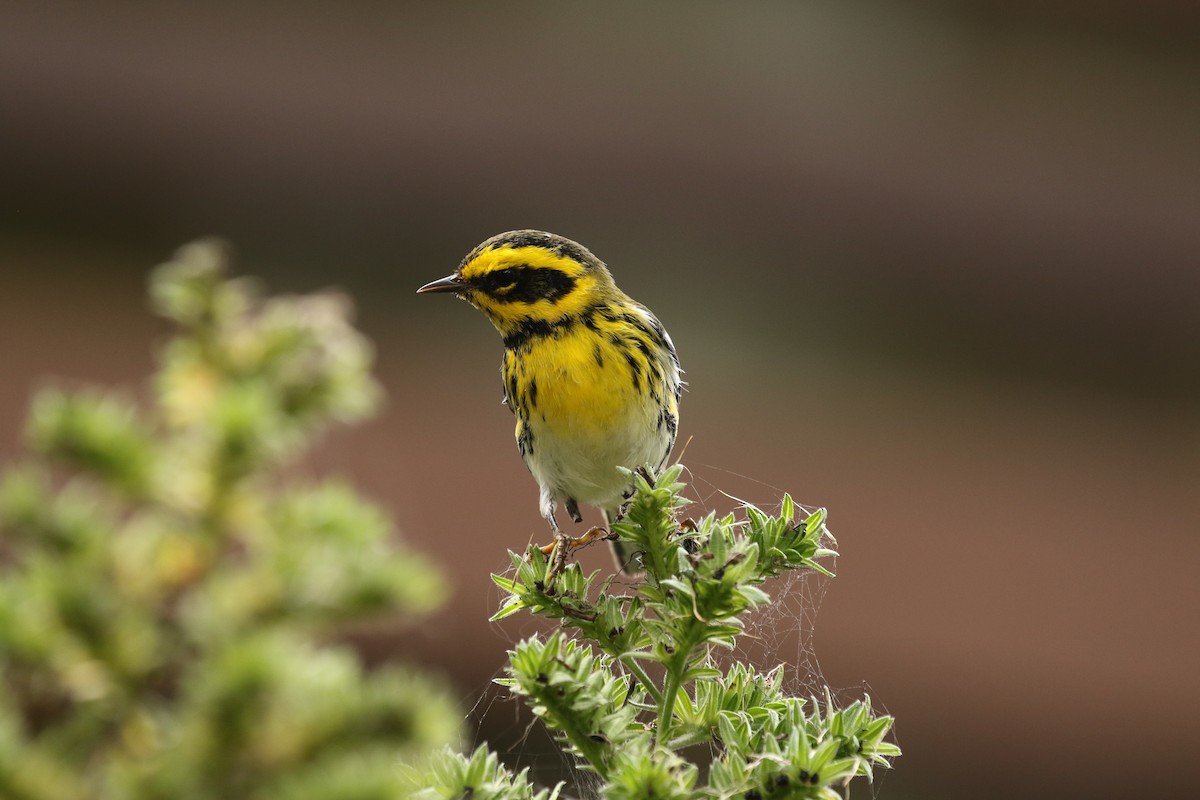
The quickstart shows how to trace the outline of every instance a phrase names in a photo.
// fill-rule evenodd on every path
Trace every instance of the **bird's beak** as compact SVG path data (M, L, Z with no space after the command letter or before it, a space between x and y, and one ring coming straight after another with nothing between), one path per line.
M433 281L421 287L417 291L418 294L425 293L458 293L466 288L466 284L457 274L453 274L444 278Z

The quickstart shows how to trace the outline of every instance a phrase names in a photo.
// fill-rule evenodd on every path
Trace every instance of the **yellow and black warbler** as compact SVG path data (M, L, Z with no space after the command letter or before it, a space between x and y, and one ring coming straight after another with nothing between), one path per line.
M516 439L522 457L540 488L540 510L555 534L555 568L562 568L568 547L602 531L595 530L578 540L563 535L554 512L561 502L574 522L581 522L580 502L600 508L608 525L615 520L631 485L618 468L662 467L676 439L681 383L678 357L667 331L649 310L619 290L604 263L578 243L554 234L533 230L517 230L493 236L469 252L453 275L422 286L417 293L450 292L481 310L501 333L504 345L502 371L505 403L516 414ZM635 556L612 542L620 568L636 572Z

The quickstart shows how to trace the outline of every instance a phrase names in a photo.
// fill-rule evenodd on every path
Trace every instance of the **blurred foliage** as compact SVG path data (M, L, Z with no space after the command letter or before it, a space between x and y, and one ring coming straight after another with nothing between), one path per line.
M736 515L679 521L677 512L686 502L678 464L656 477L643 470L631 474L635 491L611 534L637 550L646 573L631 593L614 592L616 576L584 575L577 562L556 575L549 559L535 546L524 557L512 552L514 576L492 576L507 595L495 619L525 610L578 632L574 639L561 632L522 640L510 654L506 677L497 681L524 700L581 768L598 777L598 796L611 800L726 798L839 800L855 777L872 778L875 768L887 768L901 750L887 739L894 719L874 712L868 697L839 708L827 689L821 697L792 697L784 691L782 666L765 673L736 660L725 670L711 653L714 647L732 650L743 630L742 613L772 601L759 585L786 570L809 570L832 576L819 562L836 554L822 545L829 537L823 508L806 514L785 494L777 516L747 505ZM430 772L421 796L430 800L475 797L520 800L543 798L522 774L507 773L481 750L468 757L446 752Z
M217 241L191 244L152 274L151 295L156 309L176 324L147 402L99 390L44 390L33 401L28 432L30 455L0 480L0 797L16 800L267 798L287 800L397 798L400 763L419 764L433 748L460 742L462 716L439 681L397 665L366 672L353 651L334 642L339 625L371 617L424 614L444 598L443 581L430 563L395 542L387 516L339 481L310 482L288 475L288 468L329 423L360 420L374 408L381 393L370 375L372 348L349 322L349 302L333 294L265 299L250 280L226 278L228 253Z

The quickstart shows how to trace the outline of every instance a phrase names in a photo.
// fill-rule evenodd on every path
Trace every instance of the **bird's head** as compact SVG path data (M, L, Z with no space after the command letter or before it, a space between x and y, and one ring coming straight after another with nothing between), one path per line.
M583 246L562 236L535 230L516 230L491 237L471 251L453 274L422 286L417 293L452 293L484 312L503 335L507 336L530 324L552 324L581 313L616 290L611 276L604 264Z

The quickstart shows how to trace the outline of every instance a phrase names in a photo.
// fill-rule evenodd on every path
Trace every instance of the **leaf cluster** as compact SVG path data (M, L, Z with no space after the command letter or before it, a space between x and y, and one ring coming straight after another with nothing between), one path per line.
M528 770L512 773L500 763L499 757L482 744L469 756L456 755L447 749L440 758L432 762L426 773L410 768L406 773L406 779L410 782L409 795L413 800L519 800L557 800L561 790L537 790L528 779Z
M265 298L251 281L226 277L228 254L218 243L194 243L153 273L150 288L155 307L176 324L147 400L93 389L44 389L33 401L28 430L29 456L0 478L0 796L20 800L63 798L395 797L395 759L421 757L432 748L458 739L460 718L440 683L395 665L366 673L353 652L330 641L342 624L377 616L424 614L444 597L444 583L431 564L396 542L387 516L343 482L289 479L289 467L330 423L361 420L378 402L370 344L351 326L347 302L333 295Z

